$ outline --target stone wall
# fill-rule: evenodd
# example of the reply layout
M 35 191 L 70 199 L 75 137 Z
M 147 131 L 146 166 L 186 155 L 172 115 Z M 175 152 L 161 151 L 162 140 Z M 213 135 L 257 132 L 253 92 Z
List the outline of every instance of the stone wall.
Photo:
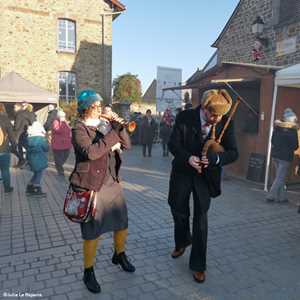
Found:
M 254 63 L 251 53 L 255 42 L 255 38 L 251 31 L 252 24 L 257 16 L 261 16 L 265 23 L 265 29 L 261 37 L 268 38 L 268 44 L 263 47 L 264 57 L 256 63 L 260 64 L 281 65 L 290 65 L 300 62 L 300 16 L 297 9 L 295 12 L 295 17 L 288 22 L 280 22 L 280 7 L 286 3 L 285 0 L 242 0 L 239 8 L 236 14 L 231 21 L 227 29 L 217 44 L 219 50 L 218 55 L 218 62 L 227 61 L 250 63 Z M 276 50 L 278 42 L 289 39 L 290 38 L 296 38 L 296 51 L 290 54 L 280 55 Z
M 112 22 L 112 16 L 104 16 L 104 23 L 101 15 L 105 10 L 111 9 L 105 1 L 93 0 L 77 0 L 75 5 L 73 0 L 27 0 L 17 1 L 9 0 L 0 5 L 0 77 L 11 71 L 14 71 L 41 87 L 58 93 L 58 72 L 63 71 L 71 71 L 76 73 L 78 88 L 93 87 L 107 100 L 111 97 Z M 58 52 L 58 18 L 66 18 L 76 22 L 76 39 L 77 49 L 76 53 Z

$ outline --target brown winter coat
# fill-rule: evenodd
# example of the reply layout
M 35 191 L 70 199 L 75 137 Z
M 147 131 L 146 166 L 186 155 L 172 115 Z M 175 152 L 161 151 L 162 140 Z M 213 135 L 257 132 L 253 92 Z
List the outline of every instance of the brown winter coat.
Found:
M 118 133 L 117 131 L 113 130 L 104 136 L 94 127 L 86 126 L 82 121 L 78 121 L 72 131 L 72 142 L 75 152 L 76 161 L 74 169 L 70 177 L 70 183 L 78 187 L 90 190 L 99 191 L 103 183 L 106 174 L 107 166 L 108 154 L 112 146 L 119 142 L 121 143 L 123 148 L 129 149 L 131 146 L 129 137 L 125 129 Z M 116 154 L 116 172 L 117 176 L 121 163 L 121 159 L 117 152 Z

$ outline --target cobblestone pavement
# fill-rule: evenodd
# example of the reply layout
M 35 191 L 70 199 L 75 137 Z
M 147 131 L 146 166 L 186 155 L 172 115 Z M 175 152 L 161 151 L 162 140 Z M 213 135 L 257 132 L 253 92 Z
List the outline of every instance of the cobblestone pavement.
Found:
M 127 274 L 111 263 L 112 249 L 111 234 L 104 235 L 97 253 L 96 274 L 102 286 L 102 293 L 95 296 L 86 290 L 82 282 L 82 242 L 80 236 L 79 226 L 66 220 L 62 213 L 63 198 L 67 188 L 67 180 L 58 179 L 53 168 L 49 168 L 44 178 L 44 190 L 48 193 L 46 198 L 29 198 L 25 196 L 25 187 L 31 172 L 24 170 L 13 171 L 13 183 L 16 188 L 11 196 L 4 195 L 1 187 L 0 232 L 0 299 L 15 299 L 29 297 L 37 299 L 165 299 L 246 300 L 251 299 L 300 300 L 300 215 L 296 213 L 296 207 L 290 204 L 268 204 L 264 202 L 264 194 L 254 186 L 235 180 L 224 181 L 223 196 L 213 200 L 209 215 L 208 265 L 207 282 L 201 285 L 193 281 L 188 265 L 189 251 L 182 257 L 175 260 L 169 256 L 173 246 L 173 234 L 172 221 L 166 199 L 167 195 L 170 164 L 170 158 L 162 158 L 160 148 L 155 146 L 153 158 L 141 158 L 141 148 L 137 147 L 124 155 L 124 164 L 122 172 L 124 180 L 124 187 L 129 209 L 129 235 L 127 253 L 137 268 L 135 274 Z

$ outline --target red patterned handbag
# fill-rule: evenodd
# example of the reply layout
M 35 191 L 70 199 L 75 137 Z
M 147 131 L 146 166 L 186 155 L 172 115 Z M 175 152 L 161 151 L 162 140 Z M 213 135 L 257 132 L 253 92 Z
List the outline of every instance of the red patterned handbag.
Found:
M 74 191 L 71 185 L 70 185 L 64 201 L 64 215 L 70 220 L 77 223 L 84 223 L 89 221 L 91 216 L 92 218 L 95 214 L 96 209 L 95 192 L 93 191 Z

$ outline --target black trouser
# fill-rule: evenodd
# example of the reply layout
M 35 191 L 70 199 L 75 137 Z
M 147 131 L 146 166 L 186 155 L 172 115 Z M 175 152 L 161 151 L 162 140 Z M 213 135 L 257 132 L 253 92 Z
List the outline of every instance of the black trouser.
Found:
M 202 205 L 200 201 L 210 201 L 207 193 L 207 189 L 205 188 L 201 196 L 195 191 L 193 180 L 189 177 L 184 177 L 184 175 L 179 175 L 172 183 L 172 178 L 170 184 L 170 189 L 174 188 L 177 190 L 169 192 L 169 201 L 174 221 L 174 230 L 175 246 L 177 250 L 188 245 L 192 242 L 192 246 L 190 258 L 190 268 L 194 271 L 200 272 L 206 270 L 207 237 L 208 232 L 207 205 Z M 194 213 L 193 218 L 193 226 L 192 237 L 190 231 L 190 224 L 189 220 L 190 212 L 189 201 L 191 193 L 193 194 Z M 200 184 L 205 184 L 202 180 Z M 204 199 L 201 199 L 202 195 Z
M 19 162 L 18 163 L 26 161 L 25 160 L 24 156 L 24 152 L 23 148 L 26 148 L 27 140 L 27 132 L 23 132 L 20 136 L 18 142 L 17 148 L 17 152 L 16 154 L 19 160 Z
M 67 160 L 70 153 L 70 150 L 68 149 L 64 150 L 53 150 L 53 153 L 56 170 L 57 170 L 58 174 L 62 175 L 64 174 L 64 170 L 63 166 L 66 161 Z
M 148 149 L 148 156 L 151 156 L 152 146 L 152 141 L 151 143 L 143 144 L 143 156 L 146 156 L 146 146 Z
M 162 144 L 163 149 L 163 153 L 164 157 L 166 155 L 167 157 L 169 152 L 168 148 L 168 144 L 164 142 Z

